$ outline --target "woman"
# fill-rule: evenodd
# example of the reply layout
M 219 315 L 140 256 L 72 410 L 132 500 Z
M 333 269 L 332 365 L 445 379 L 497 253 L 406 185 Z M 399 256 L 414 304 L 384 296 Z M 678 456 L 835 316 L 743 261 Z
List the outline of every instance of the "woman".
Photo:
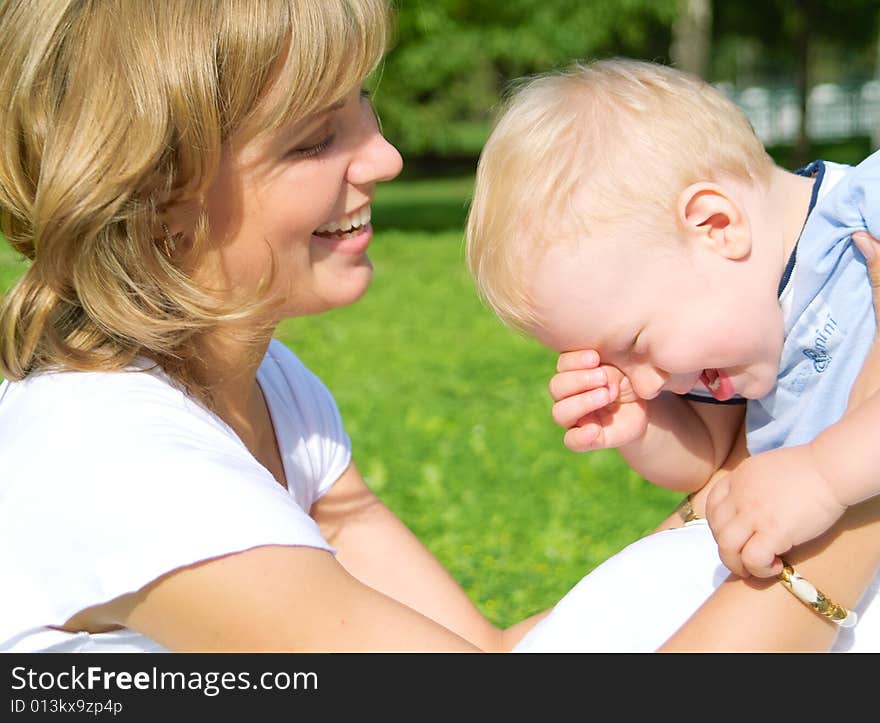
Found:
M 0 564 L 7 588 L 18 592 L 1 617 L 0 650 L 493 650 L 511 647 L 519 632 L 494 628 L 420 543 L 369 491 L 350 456 L 350 444 L 329 391 L 271 333 L 285 317 L 317 313 L 355 302 L 371 283 L 369 207 L 376 183 L 398 175 L 402 159 L 381 134 L 361 84 L 385 52 L 389 13 L 384 0 L 256 0 L 247 3 L 146 1 L 105 3 L 11 0 L 0 5 L 1 96 L 6 100 L 0 181 L 3 233 L 33 264 L 2 304 L 0 371 L 7 380 L 0 391 L 0 500 Z
M 360 86 L 386 50 L 388 11 L 385 0 L 285 0 L 85 3 L 72 0 L 7 0 L 0 5 L 0 95 L 4 100 L 0 154 L 0 230 L 32 263 L 0 309 L 0 490 L 0 574 L 8 591 L 0 621 L 0 651 L 297 650 L 508 650 L 541 618 L 541 614 L 501 632 L 487 621 L 432 556 L 364 485 L 332 395 L 295 355 L 271 338 L 283 318 L 319 313 L 358 301 L 371 280 L 369 206 L 376 184 L 399 173 L 401 158 L 382 136 Z M 815 629 L 812 613 L 797 622 L 797 603 L 772 599 L 765 604 L 795 626 Z M 846 578 L 853 591 L 870 576 L 851 569 Z M 822 576 L 842 596 L 845 584 Z M 720 611 L 728 623 L 741 611 Z

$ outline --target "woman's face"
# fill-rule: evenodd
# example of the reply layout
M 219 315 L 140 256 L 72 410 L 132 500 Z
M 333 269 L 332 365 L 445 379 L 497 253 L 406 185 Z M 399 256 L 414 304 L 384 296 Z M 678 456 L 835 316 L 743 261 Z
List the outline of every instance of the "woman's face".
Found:
M 377 182 L 394 178 L 403 167 L 399 152 L 382 137 L 370 103 L 357 88 L 347 95 L 339 104 L 296 124 L 223 153 L 220 169 L 206 197 L 212 244 L 198 277 L 210 286 L 228 288 L 234 292 L 256 291 L 262 278 L 268 278 L 272 256 L 276 267 L 270 295 L 281 302 L 279 318 L 313 314 L 355 302 L 366 291 L 373 273 L 367 250 L 372 237 L 370 206 Z

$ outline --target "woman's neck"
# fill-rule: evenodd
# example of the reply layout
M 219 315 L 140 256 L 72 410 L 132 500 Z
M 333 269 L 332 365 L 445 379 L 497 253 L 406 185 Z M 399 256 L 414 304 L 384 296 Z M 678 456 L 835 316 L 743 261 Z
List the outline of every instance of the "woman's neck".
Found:
M 256 378 L 257 372 L 271 340 L 271 333 L 267 333 L 264 337 L 245 341 L 226 334 L 216 334 L 201 341 L 200 345 L 198 377 L 201 383 L 208 391 L 211 406 L 216 413 L 238 432 L 240 427 L 246 427 L 253 418 L 255 409 L 260 409 L 264 403 Z

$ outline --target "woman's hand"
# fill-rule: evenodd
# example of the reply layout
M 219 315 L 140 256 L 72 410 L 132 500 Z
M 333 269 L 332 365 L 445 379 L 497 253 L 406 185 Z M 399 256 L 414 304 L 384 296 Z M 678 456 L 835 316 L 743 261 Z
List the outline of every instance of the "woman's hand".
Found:
M 851 411 L 867 398 L 880 390 L 880 344 L 875 342 L 867 356 L 861 372 L 853 386 L 849 398 L 848 410 Z M 853 241 L 865 259 L 873 294 L 875 316 L 878 320 L 878 330 L 880 330 L 880 279 L 880 243 L 866 232 L 861 231 L 852 234 Z M 875 340 L 880 337 L 875 332 Z

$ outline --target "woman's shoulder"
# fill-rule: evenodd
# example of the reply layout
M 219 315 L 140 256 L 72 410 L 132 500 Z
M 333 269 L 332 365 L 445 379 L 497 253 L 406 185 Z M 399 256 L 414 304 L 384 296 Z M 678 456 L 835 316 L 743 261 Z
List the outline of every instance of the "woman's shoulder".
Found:
M 190 399 L 159 373 L 73 373 L 36 375 L 22 382 L 5 382 L 0 391 L 0 561 L 0 577 L 21 593 L 19 602 L 0 619 L 0 645 L 27 630 L 63 622 L 76 612 L 135 590 L 169 572 L 198 562 L 264 545 L 299 545 L 333 551 L 304 507 L 257 462 L 234 433 L 216 416 Z
M 87 536 L 87 529 L 98 529 L 112 547 L 129 534 L 162 528 L 164 534 L 198 535 L 198 529 L 247 528 L 254 525 L 288 524 L 292 515 L 299 519 L 307 516 L 294 499 L 250 453 L 235 432 L 217 416 L 182 392 L 159 371 L 90 373 L 69 372 L 35 375 L 20 382 L 5 382 L 0 393 L 0 523 L 9 523 L 0 538 L 0 549 L 24 517 L 30 517 L 29 529 L 41 529 L 44 537 L 53 529 Z M 218 539 L 235 535 L 217 532 Z
M 154 466 L 172 462 L 174 450 L 197 445 L 234 451 L 241 449 L 240 439 L 218 417 L 184 393 L 159 370 L 134 369 L 116 372 L 55 371 L 35 373 L 20 381 L 4 381 L 0 387 L 0 462 L 12 478 L 19 472 L 43 470 L 45 478 L 62 471 L 71 473 L 74 463 L 97 470 L 125 459 L 130 467 L 145 462 Z
M 321 496 L 349 465 L 351 454 L 351 444 L 335 400 L 326 386 L 292 351 L 279 341 L 272 339 L 257 376 L 271 412 L 282 454 L 300 472 L 299 476 L 316 485 L 316 495 Z M 310 505 L 316 497 L 307 500 Z
M 286 403 L 296 401 L 296 406 L 304 410 L 308 409 L 320 413 L 324 411 L 336 414 L 336 405 L 332 394 L 324 383 L 292 350 L 276 339 L 272 339 L 258 371 L 258 378 L 264 391 Z
M 162 410 L 163 416 L 171 420 L 176 412 L 186 415 L 204 416 L 207 410 L 189 397 L 158 368 L 144 365 L 136 365 L 122 371 L 94 372 L 67 371 L 46 371 L 35 373 L 20 381 L 4 381 L 0 388 L 0 427 L 5 433 L 16 430 L 27 431 L 33 427 L 69 425 L 69 431 L 75 434 L 86 426 L 113 429 L 120 425 L 139 424 L 143 419 Z
M 288 384 L 296 387 L 315 384 L 323 386 L 323 384 L 316 374 L 310 369 L 306 365 L 295 352 L 278 339 L 272 338 L 259 369 L 260 374 L 269 377 L 284 378 Z

